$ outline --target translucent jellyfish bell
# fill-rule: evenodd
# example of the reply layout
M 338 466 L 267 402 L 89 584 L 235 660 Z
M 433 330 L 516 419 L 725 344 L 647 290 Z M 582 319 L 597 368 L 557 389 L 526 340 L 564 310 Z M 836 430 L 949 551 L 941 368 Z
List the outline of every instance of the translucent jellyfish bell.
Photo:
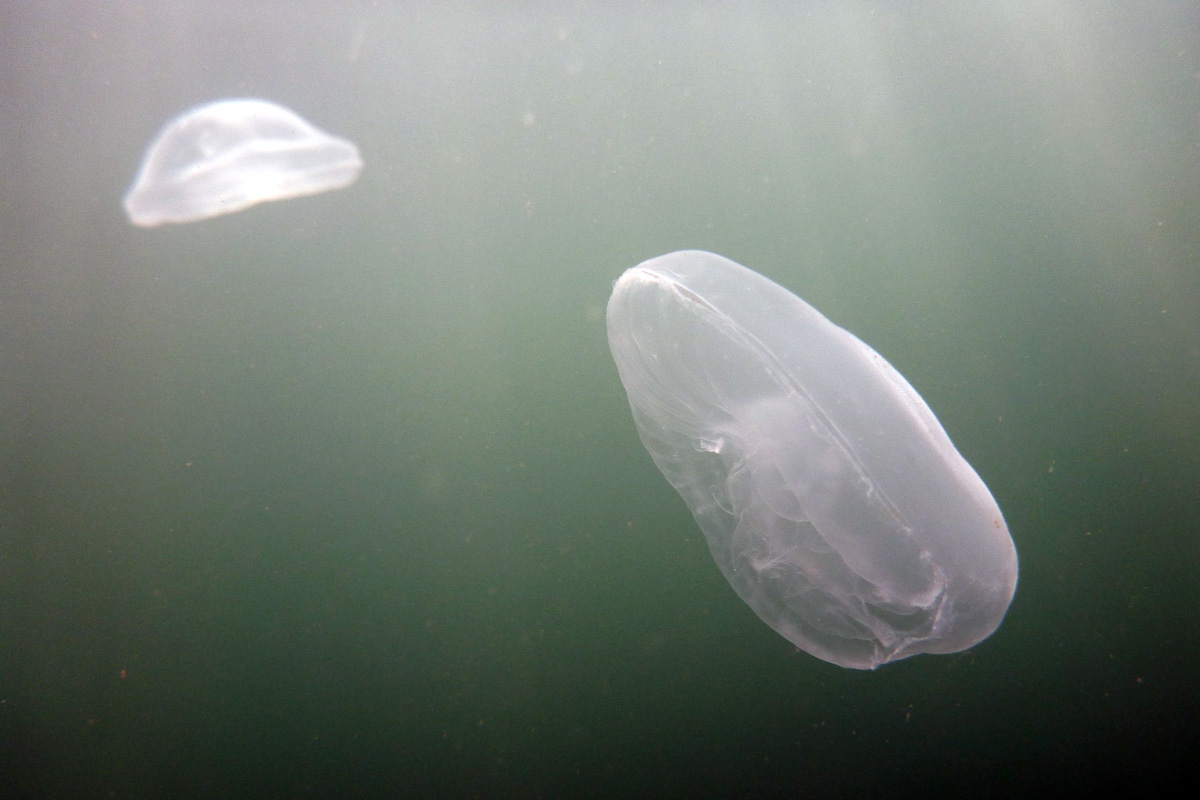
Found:
M 354 143 L 321 131 L 290 110 L 273 103 L 249 98 L 213 102 L 190 110 L 170 121 L 148 148 L 134 182 L 123 203 L 132 224 L 143 227 L 195 221 L 243 210 L 258 203 L 310 195 L 349 186 L 356 180 L 364 164 Z
M 761 619 L 803 650 L 837 665 L 865 670 L 918 654 L 959 652 L 987 638 L 1000 624 L 1014 595 L 1018 574 L 1017 553 L 996 501 L 913 387 L 874 350 L 778 284 L 718 254 L 684 250 L 655 258 L 627 271 L 617 282 L 607 309 L 608 340 L 642 440 L 657 465 L 688 505 L 726 579 Z

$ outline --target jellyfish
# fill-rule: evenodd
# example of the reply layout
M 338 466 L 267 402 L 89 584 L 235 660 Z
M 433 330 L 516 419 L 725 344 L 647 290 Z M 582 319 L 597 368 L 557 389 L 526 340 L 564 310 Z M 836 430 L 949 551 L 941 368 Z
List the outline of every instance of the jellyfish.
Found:
M 363 165 L 355 144 L 320 130 L 289 109 L 257 99 L 232 99 L 213 102 L 188 111 L 169 122 L 147 149 L 135 179 L 123 202 L 131 223 L 140 227 L 197 221 L 243 210 L 259 203 L 311 195 L 349 186 L 357 179 Z
M 906 379 L 877 352 L 783 287 L 729 259 L 703 251 L 680 251 L 652 259 L 626 271 L 616 283 L 607 308 L 607 335 L 639 436 L 657 466 L 686 502 L 727 582 L 766 624 L 808 653 L 842 667 L 870 669 L 921 653 L 950 653 L 970 648 L 997 630 L 1014 596 L 1018 573 L 1017 553 L 1000 509 L 980 477 L 956 449 L 931 410 Z

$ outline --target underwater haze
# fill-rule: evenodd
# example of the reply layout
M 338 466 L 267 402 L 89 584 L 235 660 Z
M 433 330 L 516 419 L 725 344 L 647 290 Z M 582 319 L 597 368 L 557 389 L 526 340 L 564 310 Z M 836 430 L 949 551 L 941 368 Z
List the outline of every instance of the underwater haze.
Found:
M 1188 768 L 1200 730 L 1200 527 L 1200 8 L 1193 2 L 1018 0 L 883 2 L 442 3 L 129 0 L 118 3 L 9 3 L 0 34 L 0 798 L 433 797 L 1033 797 L 1118 789 L 1151 794 Z M 678 249 L 718 252 L 786 288 L 871 347 L 911 383 L 995 498 L 1020 556 L 1020 585 L 996 633 L 961 653 L 915 656 L 871 670 L 844 669 L 802 652 L 762 622 L 722 576 L 690 511 L 643 447 L 605 335 L 605 305 L 625 269 Z M 178 224 L 134 226 L 122 207 L 147 147 L 172 118 L 230 97 L 266 100 L 355 145 L 364 166 L 353 185 Z

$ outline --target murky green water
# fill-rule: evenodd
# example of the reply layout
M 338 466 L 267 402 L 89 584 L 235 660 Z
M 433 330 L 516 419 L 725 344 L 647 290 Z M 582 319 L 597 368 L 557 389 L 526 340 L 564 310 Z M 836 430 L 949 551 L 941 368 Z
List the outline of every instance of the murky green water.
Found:
M 663 4 L 431 4 L 207 3 L 37 4 L 10 10 L 0 43 L 0 794 L 24 797 L 594 797 L 1028 795 L 1128 784 L 1146 788 L 1182 769 L 1197 733 L 1200 455 L 1200 16 L 1191 3 L 1055 2 Z M 1022 558 L 1015 604 L 995 636 L 963 655 L 920 657 L 862 674 L 805 656 L 758 620 L 722 579 L 690 514 L 641 447 L 607 346 L 602 312 L 615 278 L 639 261 L 682 247 L 718 251 L 788 287 L 874 347 L 911 381 L 998 499 Z M 240 96 L 269 98 L 358 143 L 366 167 L 354 187 L 192 224 L 134 229 L 120 207 L 144 147 L 168 118 L 202 102 Z

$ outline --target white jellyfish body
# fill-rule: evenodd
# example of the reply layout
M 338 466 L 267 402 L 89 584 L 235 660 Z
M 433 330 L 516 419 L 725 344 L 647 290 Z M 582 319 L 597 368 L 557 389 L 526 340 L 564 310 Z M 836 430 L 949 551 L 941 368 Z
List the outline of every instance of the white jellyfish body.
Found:
M 628 270 L 616 283 L 607 311 L 608 340 L 642 440 L 658 467 L 688 504 L 724 577 L 760 618 L 800 648 L 833 664 L 866 670 L 920 653 L 951 653 L 973 646 L 998 628 L 1012 600 L 1018 577 L 1017 553 L 996 501 L 912 386 L 874 350 L 778 284 L 719 255 L 684 250 L 656 258 Z
M 196 221 L 239 211 L 259 203 L 311 195 L 348 186 L 356 180 L 363 166 L 357 147 L 351 142 L 322 131 L 281 105 L 254 99 L 233 99 L 214 102 L 192 109 L 170 121 L 148 148 L 135 179 L 123 202 L 131 223 L 140 227 Z

